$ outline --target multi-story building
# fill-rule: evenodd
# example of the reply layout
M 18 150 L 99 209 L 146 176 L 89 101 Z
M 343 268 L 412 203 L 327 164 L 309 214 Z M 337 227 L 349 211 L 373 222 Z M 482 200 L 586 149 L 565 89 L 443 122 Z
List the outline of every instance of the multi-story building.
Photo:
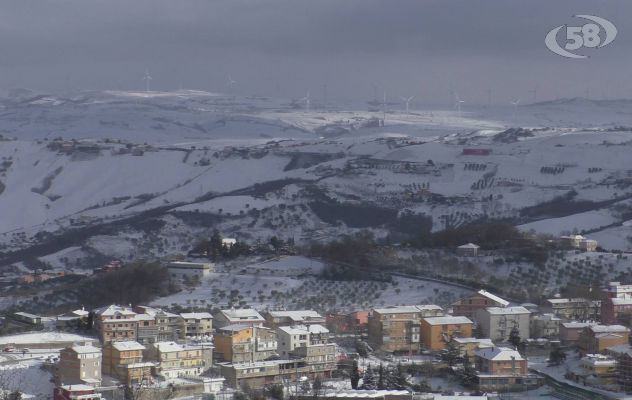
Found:
M 71 385 L 62 385 L 55 388 L 53 395 L 53 400 L 102 400 L 103 398 L 101 394 L 96 392 L 95 387 L 90 385 L 82 384 L 75 384 Z
M 547 299 L 542 311 L 549 313 L 552 313 L 565 320 L 570 321 L 580 321 L 597 320 L 600 318 L 601 310 L 601 301 L 597 300 L 591 300 L 583 298 L 553 298 L 551 299 Z
M 247 325 L 230 325 L 218 329 L 214 337 L 215 353 L 217 359 L 225 362 L 238 363 L 255 362 L 267 360 L 277 354 L 277 338 L 276 334 L 272 329 L 263 327 L 255 327 Z
M 191 346 L 178 344 L 174 342 L 160 342 L 148 345 L 146 352 L 146 358 L 157 363 L 154 369 L 155 373 L 167 379 L 181 377 L 185 377 L 198 376 L 211 367 L 208 361 L 212 356 L 213 347 L 200 345 Z
M 546 338 L 550 339 L 559 337 L 560 327 L 562 320 L 554 314 L 550 313 L 546 313 L 544 314 L 536 315 L 532 316 L 530 326 L 530 336 L 533 338 Z
M 580 371 L 574 375 L 583 378 L 584 384 L 589 380 L 591 385 L 611 385 L 616 383 L 617 371 L 616 372 L 617 361 L 612 357 L 600 354 L 587 354 L 580 359 Z
M 490 307 L 508 307 L 509 302 L 485 290 L 481 290 L 452 304 L 453 312 L 452 314 L 456 316 L 464 316 L 471 319 L 477 310 L 484 309 Z
M 508 341 L 512 330 L 517 329 L 521 339 L 528 339 L 530 335 L 530 313 L 525 307 L 519 306 L 514 307 L 492 307 L 476 310 L 474 317 L 475 321 L 481 329 L 484 336 L 496 341 Z
M 254 363 L 234 364 L 220 364 L 220 371 L 229 386 L 239 388 L 246 384 L 251 388 L 257 389 L 272 384 L 283 384 L 289 382 L 296 382 L 303 377 L 313 380 L 317 377 L 326 378 L 331 377 L 331 373 L 336 368 L 335 363 L 322 365 L 310 365 L 303 359 L 293 359 L 291 360 L 281 360 L 263 361 Z
M 329 343 L 329 330 L 321 325 L 297 325 L 295 326 L 282 326 L 277 328 L 276 332 L 278 344 L 278 351 L 281 358 L 289 358 L 297 348 L 315 346 Z
M 219 328 L 230 325 L 244 325 L 257 326 L 262 327 L 266 320 L 254 309 L 236 309 L 232 308 L 232 309 L 221 310 L 214 315 L 214 324 L 216 328 Z
M 380 347 L 383 351 L 392 352 L 406 352 L 417 353 L 420 349 L 420 322 L 422 318 L 440 316 L 444 315 L 443 309 L 435 305 L 413 305 L 409 306 L 404 306 L 374 309 L 370 312 L 368 320 L 368 333 L 369 341 L 374 345 Z
M 88 344 L 79 344 L 65 348 L 60 351 L 60 357 L 55 376 L 57 385 L 85 384 L 96 385 L 101 383 L 102 356 L 101 349 Z
M 620 282 L 610 282 L 606 290 L 606 296 L 602 301 L 602 322 L 610 324 L 621 324 L 627 326 L 632 326 L 632 285 L 621 285 Z
M 269 311 L 264 313 L 263 315 L 266 321 L 265 325 L 270 328 L 276 328 L 280 326 L 303 325 L 308 325 L 317 324 L 324 325 L 326 321 L 324 317 L 317 312 L 312 310 L 298 310 L 296 311 Z
M 139 315 L 147 315 L 153 318 L 155 322 L 156 332 L 156 338 L 155 342 L 170 341 L 174 341 L 183 337 L 182 328 L 182 318 L 176 314 L 167 312 L 161 309 L 145 306 L 136 306 L 133 310 Z
M 448 342 L 457 337 L 472 337 L 472 320 L 462 316 L 443 316 L 441 317 L 433 317 L 423 318 L 420 325 L 421 327 L 420 334 L 421 342 L 424 347 L 429 350 L 440 350 L 445 349 Z
M 620 325 L 593 325 L 588 327 L 587 327 L 581 332 L 578 345 L 581 351 L 585 354 L 591 354 L 602 353 L 609 347 L 617 346 L 627 344 L 629 343 L 629 335 L 630 329 Z
M 137 314 L 133 317 L 136 322 L 136 339 L 138 342 L 143 344 L 154 343 L 158 340 L 158 328 L 155 317 L 148 314 Z
M 537 384 L 539 378 L 529 376 L 527 360 L 522 357 L 519 352 L 511 348 L 499 347 L 491 347 L 478 350 L 475 355 L 475 363 L 477 371 L 478 385 L 478 389 L 482 391 L 493 391 L 522 390 Z
M 611 355 L 617 360 L 616 371 L 617 382 L 619 385 L 621 392 L 628 393 L 632 393 L 632 346 L 625 344 L 624 345 L 614 346 L 607 349 L 606 353 Z
M 100 338 L 103 343 L 114 341 L 136 340 L 137 336 L 137 330 L 138 322 L 136 319 L 136 314 L 131 308 L 122 306 L 112 305 L 95 310 L 95 327 L 99 334 Z
M 331 332 L 340 333 L 353 333 L 351 332 L 359 333 L 367 330 L 369 313 L 368 311 L 356 311 L 347 314 L 339 313 L 331 313 L 326 316 L 326 326 Z
M 560 340 L 563 345 L 570 346 L 579 345 L 580 336 L 584 329 L 594 325 L 599 325 L 595 322 L 561 322 L 559 330 L 559 334 Z
M 180 314 L 182 325 L 181 332 L 184 337 L 203 337 L 212 335 L 212 322 L 213 318 L 212 315 L 206 312 L 195 312 L 191 313 L 184 313 Z
M 144 361 L 143 352 L 146 347 L 135 341 L 122 341 L 118 342 L 110 342 L 105 344 L 103 348 L 103 372 L 106 374 L 116 378 L 128 385 L 138 384 L 150 379 L 151 375 L 151 369 L 154 365 L 153 363 Z

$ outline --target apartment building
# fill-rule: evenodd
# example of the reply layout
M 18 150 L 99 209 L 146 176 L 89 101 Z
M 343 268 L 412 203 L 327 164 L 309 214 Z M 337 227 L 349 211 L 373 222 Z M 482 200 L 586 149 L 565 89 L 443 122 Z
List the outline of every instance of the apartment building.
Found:
M 463 316 L 472 319 L 476 311 L 490 307 L 508 307 L 509 302 L 485 290 L 481 290 L 476 293 L 461 299 L 452 304 L 453 314 L 455 316 Z
M 500 347 L 492 347 L 478 350 L 475 355 L 475 363 L 478 381 L 478 389 L 482 391 L 505 391 L 517 389 L 522 390 L 528 387 L 537 386 L 539 378 L 535 376 L 530 376 L 528 372 L 528 361 L 522 357 L 519 352 L 510 348 Z
M 422 318 L 440 316 L 444 315 L 443 309 L 435 305 L 413 305 L 411 306 L 404 306 L 373 309 L 369 315 L 368 322 L 368 332 L 369 342 L 387 352 L 404 352 L 417 353 L 420 349 L 420 322 Z
M 619 324 L 628 326 L 632 326 L 632 285 L 623 285 L 618 282 L 610 282 L 606 290 L 606 297 L 602 301 L 602 322 L 609 324 Z
M 546 314 L 536 315 L 532 316 L 530 326 L 530 338 L 545 338 L 550 339 L 559 337 L 560 329 L 560 325 L 563 320 L 554 314 L 550 313 L 544 313 Z
M 143 353 L 146 348 L 141 344 L 135 341 L 120 341 L 106 343 L 103 348 L 103 372 L 106 374 L 116 378 L 128 385 L 138 384 L 150 379 L 151 375 L 151 370 L 154 365 L 153 363 L 144 361 Z
M 212 263 L 200 263 L 190 262 L 177 261 L 171 262 L 167 265 L 167 270 L 171 278 L 185 281 L 190 280 L 200 280 L 207 277 L 214 269 L 215 265 Z
M 283 384 L 289 382 L 296 382 L 303 377 L 313 381 L 316 377 L 327 378 L 331 377 L 331 373 L 335 368 L 335 362 L 330 370 L 323 366 L 321 370 L 315 366 L 308 365 L 306 361 L 302 359 L 294 359 L 292 360 L 281 360 L 263 361 L 254 363 L 236 364 L 220 364 L 220 372 L 225 379 L 227 384 L 234 388 L 239 388 L 246 384 L 251 388 L 255 389 L 259 389 L 271 384 Z
M 214 325 L 218 328 L 230 325 L 238 325 L 263 326 L 266 321 L 263 316 L 253 309 L 236 309 L 232 308 L 232 309 L 221 310 L 214 315 Z
M 296 311 L 269 311 L 264 313 L 263 315 L 266 321 L 265 325 L 270 328 L 274 329 L 280 326 L 303 325 L 310 325 L 317 324 L 324 325 L 327 320 L 317 312 L 312 310 L 298 310 Z
M 517 329 L 521 339 L 528 339 L 530 336 L 530 312 L 525 307 L 519 306 L 514 307 L 490 307 L 483 309 L 476 310 L 474 317 L 475 321 L 481 329 L 484 336 L 489 338 L 494 341 L 508 341 L 512 330 Z
M 276 332 L 278 344 L 278 353 L 283 358 L 288 358 L 293 355 L 294 351 L 298 348 L 327 344 L 329 343 L 329 330 L 321 325 L 297 325 L 295 326 L 282 326 L 277 328 Z
M 542 311 L 548 313 L 552 313 L 565 320 L 570 321 L 578 321 L 599 320 L 601 315 L 601 301 L 597 300 L 591 300 L 583 298 L 554 298 L 547 299 Z
M 473 322 L 468 318 L 461 316 L 448 316 L 423 318 L 420 323 L 421 329 L 421 343 L 424 348 L 430 350 L 440 350 L 445 349 L 448 342 L 457 337 L 472 337 L 472 330 Z
M 206 312 L 194 312 L 192 313 L 184 313 L 180 314 L 182 327 L 180 332 L 185 337 L 197 337 L 212 336 L 212 322 L 213 318 L 211 314 Z
M 100 384 L 102 377 L 101 373 L 102 367 L 102 356 L 101 349 L 89 344 L 78 344 L 62 349 L 60 352 L 59 362 L 56 369 L 55 380 L 58 386 L 61 385 L 84 384 L 96 385 Z
M 179 344 L 174 342 L 160 342 L 148 345 L 145 353 L 146 359 L 158 363 L 154 369 L 155 373 L 166 379 L 182 377 L 189 377 L 198 376 L 211 367 L 211 363 L 207 360 L 212 360 L 213 347 L 209 345 L 196 345 L 192 346 Z
M 136 314 L 131 308 L 117 305 L 111 305 L 95 310 L 95 327 L 103 344 L 112 341 L 136 340 L 137 336 L 137 330 L 138 322 L 136 319 Z
M 153 342 L 174 341 L 179 339 L 183 336 L 182 329 L 182 317 L 176 314 L 167 312 L 161 309 L 147 306 L 137 306 L 132 310 L 139 315 L 147 315 L 154 319 L 156 330 L 156 340 Z
M 587 354 L 595 354 L 604 352 L 607 348 L 627 344 L 629 343 L 629 337 L 630 329 L 624 326 L 618 325 L 594 325 L 584 328 L 580 335 L 578 345 L 582 353 Z
M 559 330 L 559 336 L 560 340 L 563 345 L 570 346 L 577 345 L 579 342 L 580 336 L 584 329 L 594 325 L 599 325 L 595 322 L 561 322 Z
M 222 328 L 219 328 L 214 336 L 214 341 L 216 358 L 221 361 L 233 363 L 246 363 L 262 361 L 269 359 L 277 354 L 277 337 L 275 331 L 269 328 L 261 327 L 255 327 L 247 325 L 230 325 Z
M 495 347 L 491 339 L 485 338 L 461 337 L 456 337 L 451 340 L 459 351 L 461 356 L 467 356 L 470 360 L 474 360 L 475 353 L 480 349 Z

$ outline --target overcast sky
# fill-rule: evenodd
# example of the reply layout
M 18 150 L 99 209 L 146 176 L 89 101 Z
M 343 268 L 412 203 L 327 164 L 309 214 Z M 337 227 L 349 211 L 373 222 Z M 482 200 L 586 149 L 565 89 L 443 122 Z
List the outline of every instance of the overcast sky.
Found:
M 449 103 L 451 88 L 470 103 L 487 101 L 487 89 L 492 87 L 494 103 L 504 104 L 515 97 L 530 101 L 537 86 L 537 100 L 584 95 L 588 88 L 593 98 L 632 97 L 632 50 L 631 29 L 632 2 L 621 0 L 381 0 L 0 0 L 0 89 L 23 87 L 45 90 L 80 89 L 140 89 L 144 87 L 142 78 L 147 68 L 153 78 L 152 89 L 173 90 L 179 87 L 227 92 L 226 80 L 230 75 L 237 83 L 232 90 L 239 93 L 303 97 L 308 89 L 316 101 L 322 97 L 325 83 L 329 97 L 348 100 L 374 98 L 374 85 L 392 97 L 416 95 L 419 103 L 436 104 Z M 588 21 L 571 17 L 576 14 L 590 14 L 607 18 L 618 27 L 618 36 L 613 43 L 601 49 L 577 51 L 590 55 L 591 59 L 566 59 L 552 53 L 543 45 L 547 31 L 563 24 L 580 25 Z

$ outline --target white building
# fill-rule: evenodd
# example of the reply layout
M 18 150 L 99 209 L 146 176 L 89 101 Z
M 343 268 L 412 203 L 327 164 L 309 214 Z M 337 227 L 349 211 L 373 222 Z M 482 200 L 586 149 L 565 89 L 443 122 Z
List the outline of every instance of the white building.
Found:
M 287 358 L 291 352 L 300 347 L 307 347 L 329 343 L 329 330 L 321 325 L 316 324 L 312 325 L 282 326 L 277 328 L 277 348 L 279 355 L 283 358 Z
M 521 339 L 523 340 L 530 337 L 530 312 L 524 307 L 519 306 L 515 307 L 490 307 L 476 311 L 474 317 L 476 323 L 480 326 L 484 336 L 496 341 L 507 341 L 513 328 L 517 328 Z
M 203 263 L 187 262 L 178 261 L 174 262 L 170 262 L 166 267 L 171 278 L 178 279 L 201 279 L 208 276 L 213 271 L 214 267 L 214 263 Z
M 457 247 L 457 254 L 463 256 L 465 256 L 474 257 L 478 255 L 479 246 L 473 243 L 468 243 Z
M 559 336 L 559 330 L 562 319 L 552 313 L 544 313 L 546 314 L 537 315 L 533 316 L 531 320 L 531 338 L 555 338 Z

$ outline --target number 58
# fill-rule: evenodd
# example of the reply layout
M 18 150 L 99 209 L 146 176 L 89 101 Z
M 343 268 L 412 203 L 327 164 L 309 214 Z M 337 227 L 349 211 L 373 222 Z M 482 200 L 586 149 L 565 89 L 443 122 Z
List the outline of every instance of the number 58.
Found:
M 596 47 L 600 44 L 601 40 L 599 36 L 600 28 L 598 25 L 592 23 L 588 23 L 580 27 L 567 27 L 567 40 L 571 40 L 573 42 L 565 44 L 565 49 L 570 50 L 577 50 L 583 46 L 585 47 L 592 48 Z

